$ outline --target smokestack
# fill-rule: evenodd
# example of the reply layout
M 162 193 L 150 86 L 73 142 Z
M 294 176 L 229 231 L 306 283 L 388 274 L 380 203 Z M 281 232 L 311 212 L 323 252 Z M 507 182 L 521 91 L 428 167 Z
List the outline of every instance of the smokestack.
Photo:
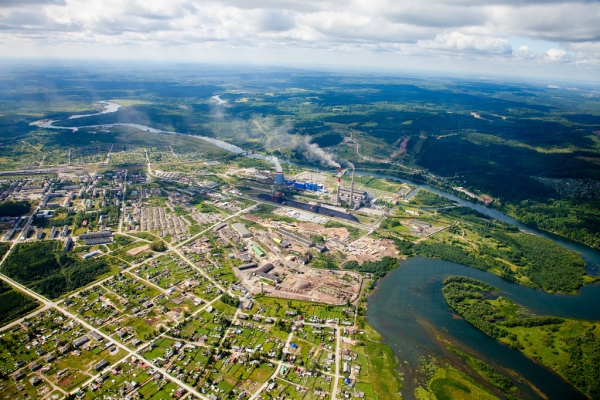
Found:
M 350 201 L 350 205 L 352 209 L 354 206 L 354 200 L 353 196 L 354 190 L 354 178 L 355 170 L 353 165 L 352 177 L 351 184 Z
M 276 173 L 275 177 L 274 182 L 276 185 L 285 185 L 285 178 L 282 170 L 278 170 Z
M 338 169 L 337 189 L 337 199 L 336 203 L 339 204 L 340 202 L 340 190 L 341 182 L 342 170 L 341 165 Z

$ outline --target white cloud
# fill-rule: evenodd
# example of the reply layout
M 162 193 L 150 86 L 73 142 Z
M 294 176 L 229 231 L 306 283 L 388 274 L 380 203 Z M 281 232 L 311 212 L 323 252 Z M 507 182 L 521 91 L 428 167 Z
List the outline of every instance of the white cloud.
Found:
M 289 50 L 311 59 L 311 55 L 326 58 L 327 52 L 331 53 L 330 62 L 336 62 L 337 56 L 333 53 L 365 54 L 414 55 L 432 57 L 438 56 L 459 60 L 476 57 L 498 60 L 500 56 L 506 62 L 559 65 L 567 63 L 597 65 L 600 60 L 600 1 L 536 0 L 355 0 L 350 2 L 338 0 L 42 0 L 0 0 L 0 43 L 4 55 L 17 56 L 28 48 L 44 49 L 51 53 L 56 48 L 90 48 L 90 56 L 96 49 L 126 46 L 131 54 L 156 54 L 156 49 L 167 50 L 177 58 L 186 59 L 205 49 L 216 57 L 226 49 L 236 49 L 240 54 L 258 49 L 268 50 L 275 56 Z M 529 43 L 536 40 L 555 43 L 554 48 L 534 51 L 526 47 L 512 50 L 508 37 L 522 37 Z M 172 47 L 180 48 L 179 53 L 171 52 Z M 87 56 L 85 50 L 78 55 Z
M 541 59 L 545 56 L 541 53 L 535 52 L 530 50 L 529 46 L 524 45 L 512 53 L 513 56 L 518 59 Z
M 453 32 L 448 34 L 440 34 L 436 36 L 435 40 L 429 41 L 420 41 L 418 44 L 423 47 L 430 49 L 434 49 L 453 52 L 464 53 L 482 53 L 496 55 L 506 55 L 511 53 L 512 49 L 508 41 L 502 38 L 467 35 L 457 32 Z
M 551 61 L 554 62 L 560 62 L 564 60 L 567 53 L 566 51 L 559 49 L 551 48 L 553 49 L 550 49 L 546 52 L 547 56 L 546 58 Z

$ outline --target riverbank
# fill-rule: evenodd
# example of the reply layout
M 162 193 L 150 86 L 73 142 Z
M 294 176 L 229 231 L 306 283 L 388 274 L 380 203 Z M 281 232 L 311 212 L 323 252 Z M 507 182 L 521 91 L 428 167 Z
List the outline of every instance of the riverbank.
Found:
M 498 275 L 512 282 L 551 292 L 577 293 L 581 287 L 598 280 L 585 273 L 586 264 L 580 255 L 561 246 L 545 238 L 521 232 L 514 226 L 493 219 L 465 207 L 439 210 L 432 212 L 421 209 L 418 223 L 437 227 L 437 233 L 425 241 L 416 237 L 407 237 L 406 233 L 399 234 L 396 228 L 416 223 L 412 222 L 414 217 L 407 217 L 402 207 L 389 215 L 382 223 L 380 235 L 394 237 L 396 246 L 402 255 L 409 257 L 418 255 L 450 261 L 469 266 Z
M 404 377 L 404 398 L 414 398 L 414 390 L 428 385 L 428 379 L 418 368 L 423 362 L 433 356 L 466 373 L 470 370 L 464 360 L 448 349 L 449 345 L 469 353 L 507 375 L 518 388 L 517 397 L 524 399 L 584 399 L 583 394 L 561 379 L 556 379 L 555 373 L 516 350 L 484 334 L 455 313 L 447 304 L 442 293 L 442 283 L 448 276 L 457 275 L 466 276 L 483 281 L 502 290 L 503 296 L 524 305 L 537 314 L 593 320 L 600 320 L 600 309 L 588 305 L 600 302 L 600 285 L 588 285 L 583 287 L 577 296 L 549 293 L 509 282 L 495 275 L 470 267 L 445 261 L 420 257 L 414 257 L 400 262 L 400 266 L 378 281 L 375 289 L 368 299 L 367 320 L 379 333 L 401 361 L 399 368 Z
M 548 316 L 539 316 L 511 300 L 498 295 L 498 289 L 480 281 L 458 276 L 452 276 L 443 281 L 443 293 L 448 304 L 476 328 L 551 369 L 592 399 L 600 399 L 600 322 Z

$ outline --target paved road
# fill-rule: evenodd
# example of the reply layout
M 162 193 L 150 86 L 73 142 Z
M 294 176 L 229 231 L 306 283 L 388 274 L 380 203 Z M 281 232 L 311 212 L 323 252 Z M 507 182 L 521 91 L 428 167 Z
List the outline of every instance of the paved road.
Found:
M 332 388 L 331 399 L 336 400 L 337 398 L 338 384 L 341 377 L 340 372 L 340 359 L 341 357 L 340 338 L 341 335 L 339 326 L 336 329 L 336 348 L 335 359 L 336 367 L 335 371 L 333 389 Z
M 281 359 L 276 361 L 275 371 L 271 377 L 264 382 L 261 386 L 248 400 L 254 400 L 259 398 L 261 393 L 268 387 L 269 381 L 277 377 L 279 374 L 283 365 L 285 364 L 284 360 L 287 353 L 287 349 L 288 349 L 293 337 L 294 330 L 292 330 L 289 335 L 287 340 L 283 348 L 282 355 Z

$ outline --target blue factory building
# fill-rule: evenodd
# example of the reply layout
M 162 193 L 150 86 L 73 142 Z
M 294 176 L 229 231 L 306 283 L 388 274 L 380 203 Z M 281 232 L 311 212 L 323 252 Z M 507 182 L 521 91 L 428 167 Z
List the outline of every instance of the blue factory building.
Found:
M 325 185 L 311 182 L 302 182 L 293 180 L 291 181 L 287 181 L 285 186 L 292 187 L 295 189 L 301 190 L 316 191 L 323 191 Z

